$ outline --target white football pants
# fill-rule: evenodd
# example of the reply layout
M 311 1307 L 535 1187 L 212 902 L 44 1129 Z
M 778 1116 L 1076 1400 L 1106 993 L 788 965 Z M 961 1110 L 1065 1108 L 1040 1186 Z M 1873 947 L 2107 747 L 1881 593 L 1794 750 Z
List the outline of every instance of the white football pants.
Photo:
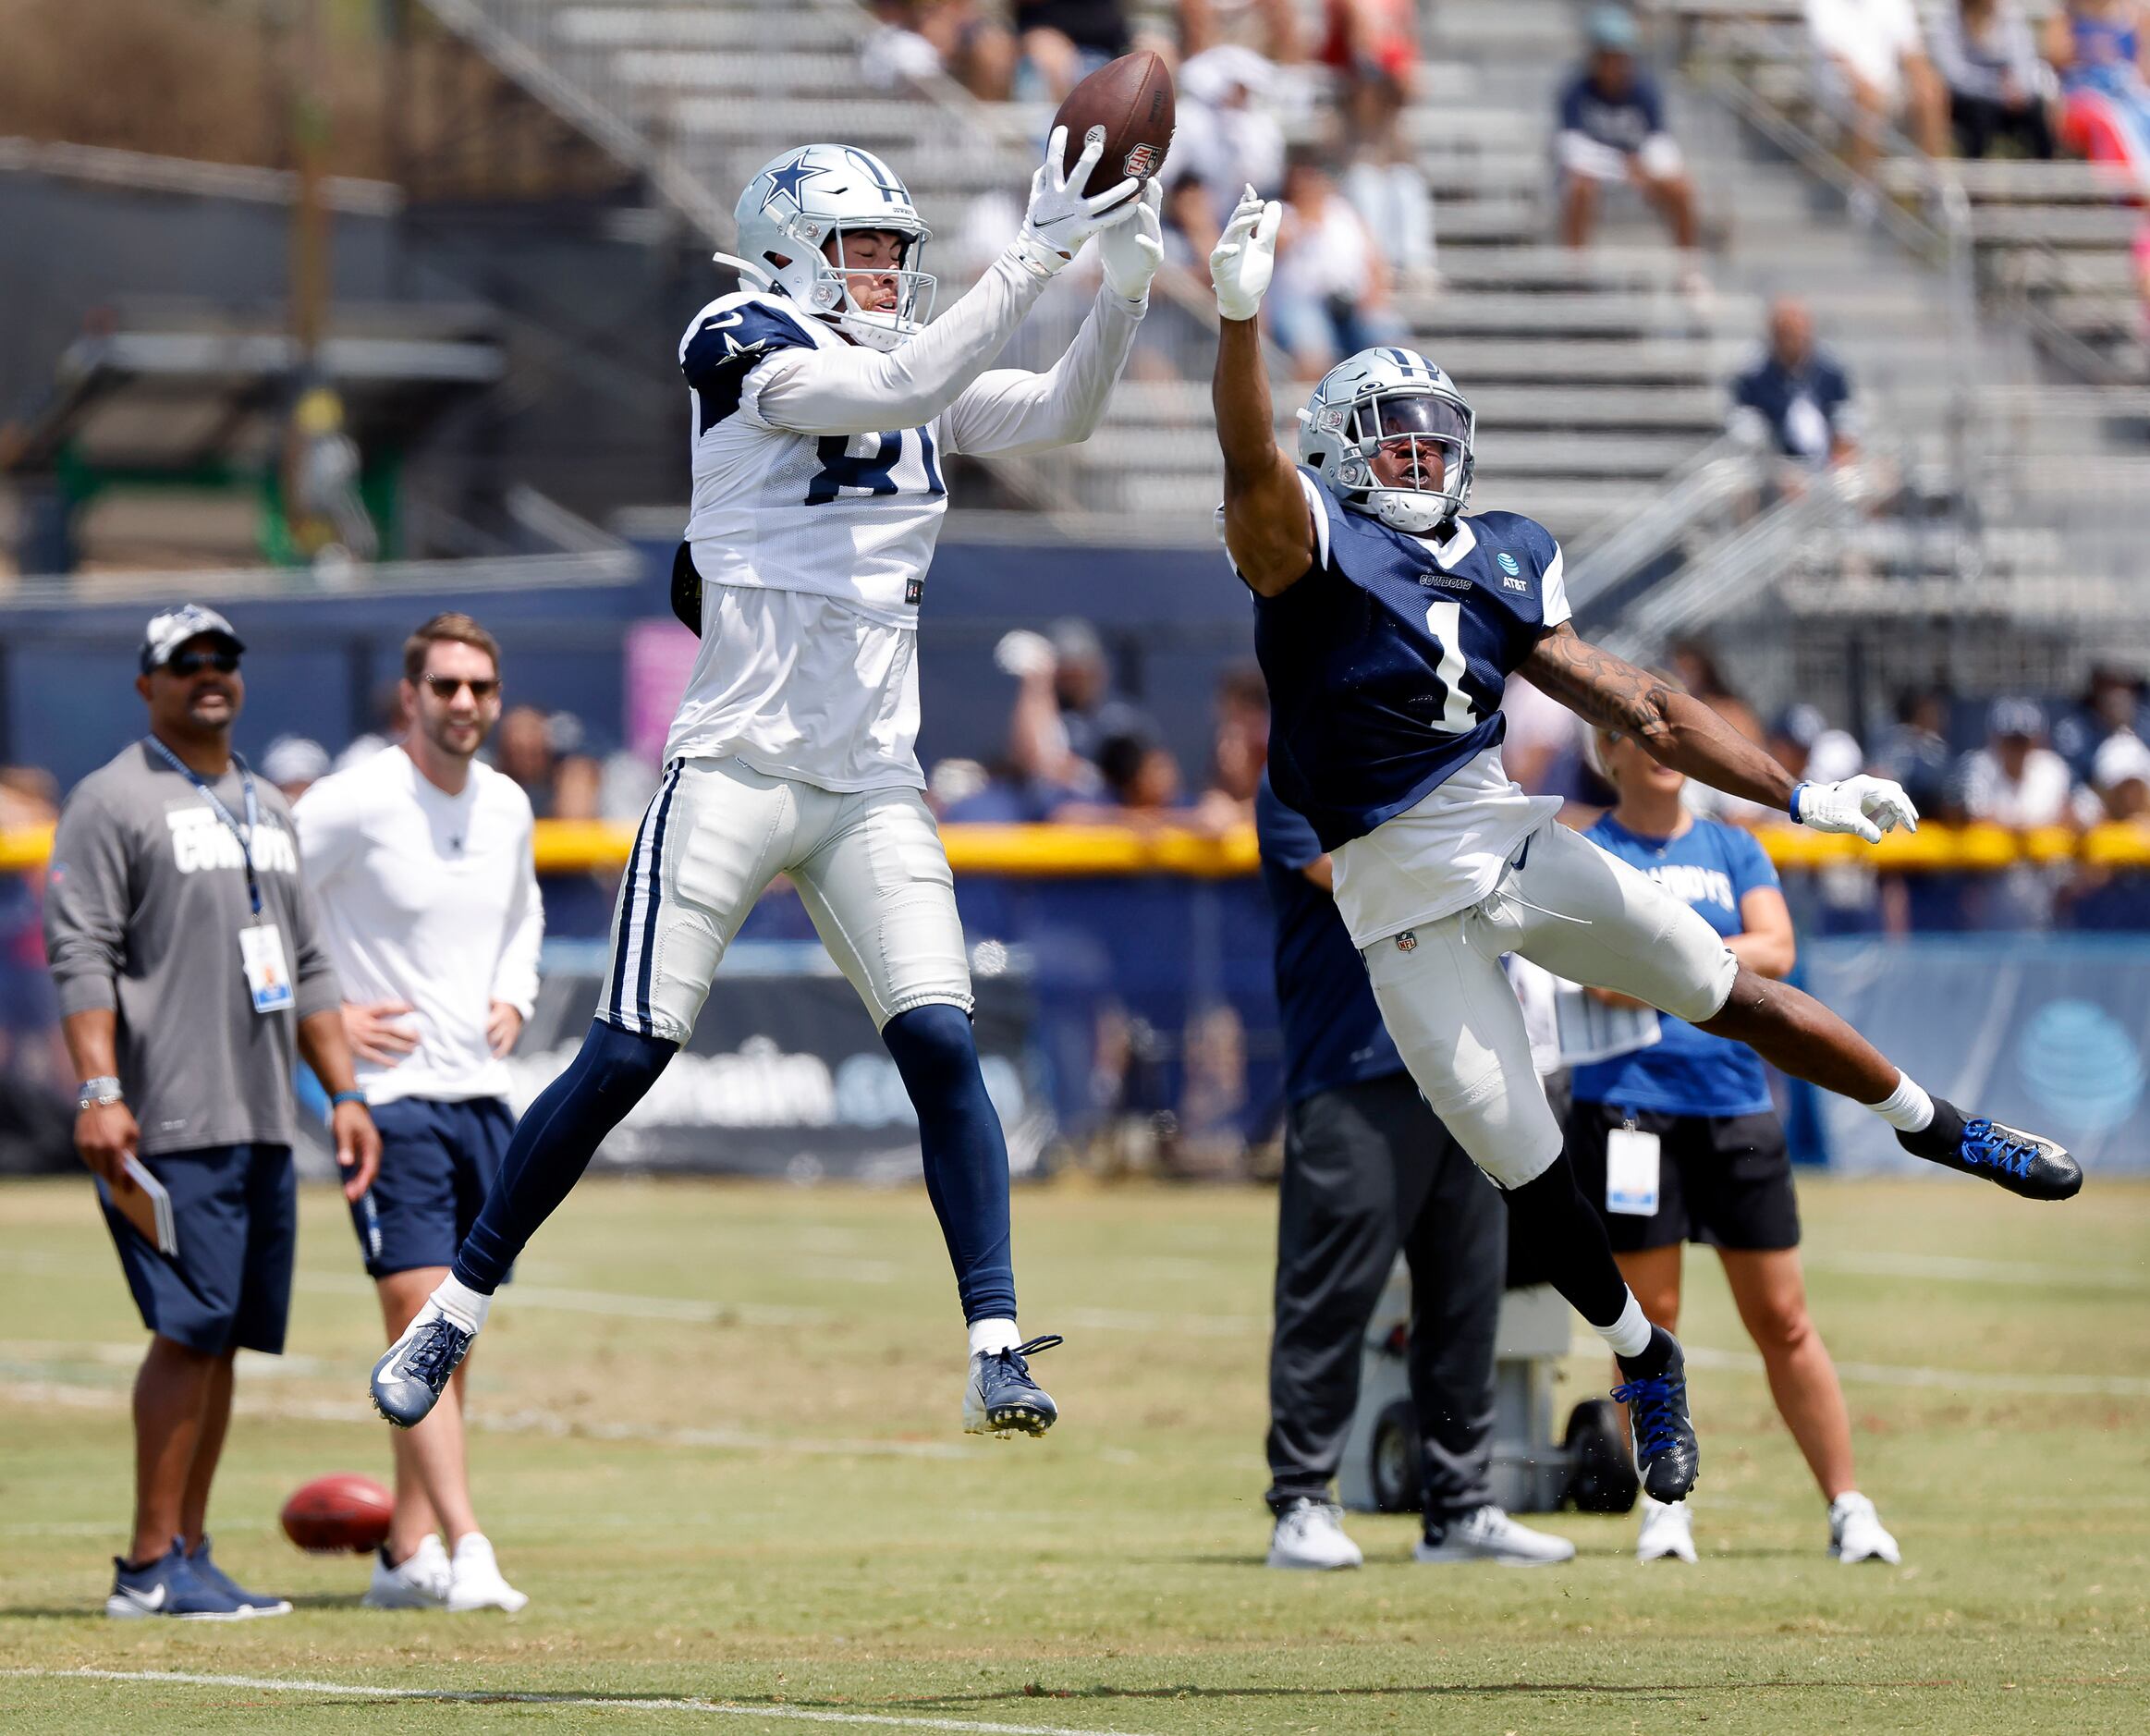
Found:
M 673 761 L 643 819 L 616 905 L 612 960 L 596 1016 L 623 1029 L 683 1044 L 690 1035 L 727 945 L 764 888 L 779 873 L 790 875 L 824 943 L 880 1027 L 903 1011 L 933 1002 L 973 1007 L 967 955 L 948 862 L 933 816 L 917 789 L 895 788 L 845 794 L 762 774 L 732 758 Z
M 1374 943 L 1362 952 L 1384 1021 L 1427 1103 L 1479 1167 L 1505 1190 L 1520 1186 L 1546 1170 L 1563 1147 L 1563 1135 L 1537 1079 L 1521 1005 L 1500 964 L 1511 951 L 1570 981 L 1625 993 L 1692 1023 L 1709 1020 L 1729 999 L 1739 964 L 1706 920 L 1639 871 L 1558 823 L 1548 822 L 1531 834 L 1489 896 L 1473 907 Z

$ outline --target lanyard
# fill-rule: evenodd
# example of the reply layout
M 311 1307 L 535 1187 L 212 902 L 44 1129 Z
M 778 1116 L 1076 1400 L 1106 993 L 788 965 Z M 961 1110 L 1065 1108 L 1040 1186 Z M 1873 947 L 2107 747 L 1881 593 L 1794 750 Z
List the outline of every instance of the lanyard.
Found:
M 234 752 L 232 757 L 241 775 L 246 820 L 244 828 L 207 782 L 184 763 L 161 740 L 151 735 L 145 743 L 193 786 L 239 843 L 252 912 L 258 918 L 263 909 L 262 894 L 250 850 L 250 841 L 258 825 L 259 817 L 255 785 L 244 760 Z

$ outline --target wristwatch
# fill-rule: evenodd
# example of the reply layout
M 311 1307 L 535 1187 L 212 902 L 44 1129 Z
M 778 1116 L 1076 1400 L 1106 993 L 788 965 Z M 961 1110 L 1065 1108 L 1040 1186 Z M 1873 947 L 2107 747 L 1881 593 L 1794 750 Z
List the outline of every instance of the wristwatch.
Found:
M 79 1107 L 85 1109 L 93 1106 L 105 1106 L 122 1100 L 123 1094 L 120 1081 L 116 1076 L 96 1076 L 81 1082 L 79 1093 Z

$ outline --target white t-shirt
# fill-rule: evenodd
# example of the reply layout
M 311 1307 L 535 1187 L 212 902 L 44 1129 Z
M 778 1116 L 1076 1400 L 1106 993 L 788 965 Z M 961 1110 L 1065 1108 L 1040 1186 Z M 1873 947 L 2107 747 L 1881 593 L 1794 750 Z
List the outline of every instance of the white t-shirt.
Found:
M 447 1102 L 508 1094 L 507 1065 L 492 1055 L 486 1031 L 492 1002 L 506 1001 L 527 1017 L 536 996 L 544 915 L 532 859 L 532 813 L 528 798 L 512 779 L 475 762 L 463 791 L 450 796 L 425 777 L 400 745 L 310 786 L 294 808 L 307 879 L 315 896 L 322 931 L 348 1001 L 403 1001 L 415 1009 L 398 1021 L 420 1036 L 418 1048 L 391 1068 L 359 1059 L 358 1080 L 374 1105 L 409 1097 Z
M 1893 100 L 1900 94 L 1902 56 L 1924 52 L 1923 32 L 1912 0 L 1804 0 L 1808 26 L 1817 50 L 1827 57 L 1847 62 L 1861 78 Z
M 2011 827 L 2033 827 L 2064 823 L 2070 812 L 2071 775 L 2064 759 L 2048 748 L 2035 747 L 2027 753 L 2021 779 L 2010 780 L 1997 757 L 1988 749 L 1976 750 L 1964 763 L 1963 804 L 1972 817 Z

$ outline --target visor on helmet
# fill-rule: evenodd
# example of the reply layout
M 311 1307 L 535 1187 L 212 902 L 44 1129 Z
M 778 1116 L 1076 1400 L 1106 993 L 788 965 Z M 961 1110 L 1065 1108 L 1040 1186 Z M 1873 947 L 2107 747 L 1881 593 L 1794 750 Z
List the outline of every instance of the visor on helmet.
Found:
M 1409 434 L 1429 434 L 1461 442 L 1470 436 L 1466 418 L 1455 404 L 1445 398 L 1421 395 L 1383 397 L 1374 404 L 1375 433 L 1368 437 L 1386 438 Z

